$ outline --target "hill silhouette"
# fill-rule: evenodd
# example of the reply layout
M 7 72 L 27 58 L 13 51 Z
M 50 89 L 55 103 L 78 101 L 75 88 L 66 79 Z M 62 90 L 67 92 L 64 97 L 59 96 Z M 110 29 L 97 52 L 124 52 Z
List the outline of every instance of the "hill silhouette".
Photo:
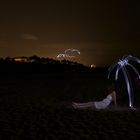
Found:
M 28 57 L 21 56 L 23 57 L 13 57 L 15 58 L 6 57 L 5 59 L 1 58 L 0 59 L 0 72 L 2 72 L 7 73 L 5 72 L 12 73 L 44 73 L 49 72 L 62 73 L 67 72 L 71 73 L 76 72 L 91 72 L 95 69 L 93 68 L 91 68 L 79 63 L 67 60 L 55 60 L 51 58 L 39 57 L 35 55 Z

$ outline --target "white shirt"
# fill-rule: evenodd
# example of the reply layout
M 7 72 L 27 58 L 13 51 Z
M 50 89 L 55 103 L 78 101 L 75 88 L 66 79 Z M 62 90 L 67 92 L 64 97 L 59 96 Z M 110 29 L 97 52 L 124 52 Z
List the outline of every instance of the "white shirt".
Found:
M 109 94 L 106 98 L 101 101 L 95 101 L 95 105 L 96 109 L 103 109 L 107 107 L 111 102 L 112 100 L 112 96 L 110 95 Z

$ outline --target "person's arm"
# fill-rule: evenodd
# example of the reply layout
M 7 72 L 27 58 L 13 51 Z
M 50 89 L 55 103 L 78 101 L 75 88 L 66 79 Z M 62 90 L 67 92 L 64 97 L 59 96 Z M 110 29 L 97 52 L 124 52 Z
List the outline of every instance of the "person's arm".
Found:
M 117 106 L 116 96 L 116 92 L 114 91 L 113 90 L 113 95 L 114 105 Z

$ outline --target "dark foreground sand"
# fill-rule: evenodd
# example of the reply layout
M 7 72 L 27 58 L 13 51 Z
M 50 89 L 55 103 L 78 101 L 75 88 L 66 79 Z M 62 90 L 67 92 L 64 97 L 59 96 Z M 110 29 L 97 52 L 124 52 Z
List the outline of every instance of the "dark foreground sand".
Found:
M 46 75 L 10 75 L 1 77 L 0 82 L 0 140 L 24 140 L 28 139 L 33 140 L 74 140 L 97 140 L 95 139 L 105 140 L 112 139 L 110 140 L 133 139 L 140 139 L 140 110 L 134 111 L 130 110 L 126 107 L 111 108 L 104 110 L 96 111 L 98 110 L 76 110 L 71 107 L 71 102 L 74 100 L 85 100 L 94 99 L 94 97 L 102 97 L 97 93 L 100 93 L 100 89 L 106 84 L 103 80 L 98 80 L 94 75 L 88 77 L 83 75 L 81 79 L 78 77 L 73 76 L 71 79 L 60 76 L 52 76 L 50 77 Z M 95 89 L 97 90 L 95 93 Z
M 52 108 L 49 106 L 41 106 L 34 104 L 29 104 L 27 105 L 21 105 L 23 106 L 14 105 L 0 106 L 0 140 L 7 139 L 15 140 L 19 140 L 23 139 L 24 140 L 28 139 L 37 140 L 43 139 L 56 140 L 63 140 L 61 139 L 68 140 L 74 140 L 79 139 L 77 140 L 101 139 L 105 140 L 112 139 L 140 139 L 140 110 L 133 111 L 126 109 L 114 109 L 116 110 L 111 109 L 96 111 L 98 110 L 75 110 L 71 108 Z

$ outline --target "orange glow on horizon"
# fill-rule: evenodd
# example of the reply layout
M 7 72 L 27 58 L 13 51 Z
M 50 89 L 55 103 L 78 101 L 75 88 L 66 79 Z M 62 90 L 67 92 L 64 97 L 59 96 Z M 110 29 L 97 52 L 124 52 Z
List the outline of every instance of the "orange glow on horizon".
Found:
M 24 57 L 18 57 L 13 59 L 17 62 L 30 62 L 32 61 L 28 58 Z

